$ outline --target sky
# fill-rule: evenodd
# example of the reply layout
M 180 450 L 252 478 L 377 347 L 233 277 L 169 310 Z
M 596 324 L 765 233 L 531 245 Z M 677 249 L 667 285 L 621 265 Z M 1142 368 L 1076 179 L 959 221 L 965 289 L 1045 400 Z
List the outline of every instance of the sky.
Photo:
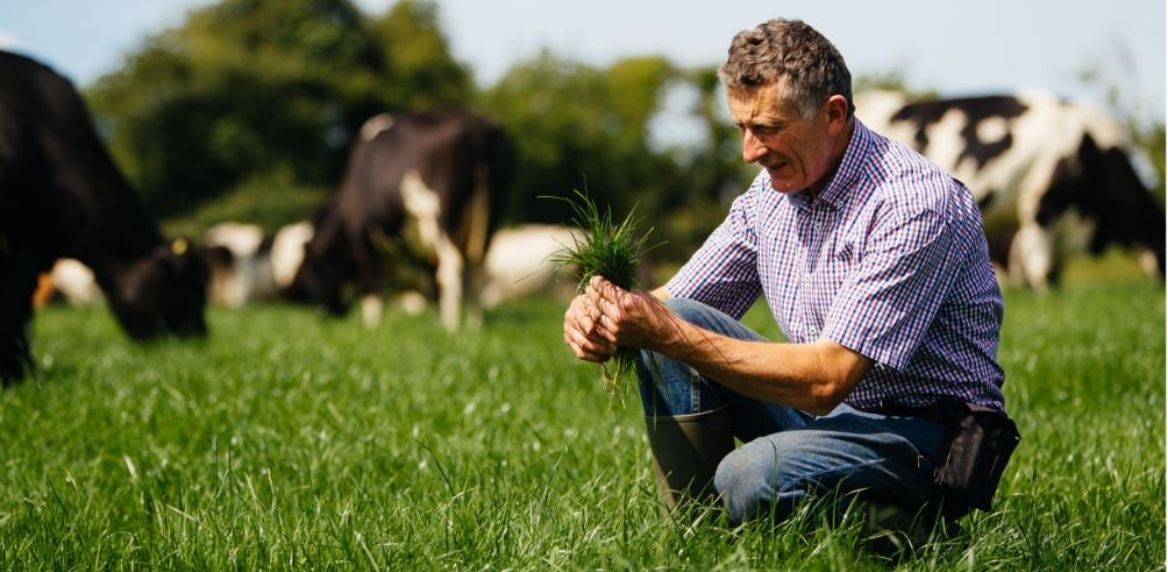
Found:
M 1163 0 L 987 0 L 971 1 L 905 0 L 824 2 L 820 0 L 587 0 L 438 0 L 440 18 L 456 58 L 471 65 L 479 85 L 492 85 L 512 64 L 532 58 L 544 46 L 560 55 L 602 66 L 624 56 L 660 54 L 683 66 L 720 63 L 733 34 L 775 16 L 803 19 L 832 40 L 844 56 L 854 76 L 899 69 L 913 88 L 931 88 L 949 96 L 1012 92 L 1020 88 L 1046 89 L 1059 95 L 1103 103 L 1102 90 L 1083 85 L 1079 72 L 1092 67 L 1119 86 L 1122 105 L 1148 118 L 1165 117 L 1165 4 Z M 0 3 L 0 44 L 38 58 L 83 86 L 114 69 L 152 33 L 180 24 L 187 10 L 208 4 L 207 0 L 5 0 Z M 367 13 L 381 13 L 394 0 L 356 0 Z

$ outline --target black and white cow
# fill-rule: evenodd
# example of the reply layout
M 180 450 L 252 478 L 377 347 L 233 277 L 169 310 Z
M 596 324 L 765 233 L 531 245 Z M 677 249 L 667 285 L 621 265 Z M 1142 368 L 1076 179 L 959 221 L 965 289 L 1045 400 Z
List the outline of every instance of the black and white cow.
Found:
M 981 207 L 992 257 L 1004 270 L 1010 283 L 1042 289 L 1056 282 L 1067 255 L 1088 251 L 1098 254 L 1110 244 L 1143 249 L 1142 262 L 1147 273 L 1164 275 L 1165 216 L 1129 161 L 1124 130 L 1115 120 L 1090 105 L 1058 99 L 1042 92 L 1023 92 L 1016 95 L 910 102 L 899 92 L 867 92 L 856 95 L 857 117 L 876 131 L 910 145 L 968 185 Z
M 307 220 L 282 227 L 272 234 L 265 234 L 259 225 L 235 222 L 225 222 L 214 225 L 202 236 L 210 268 L 209 299 L 211 303 L 231 308 L 238 308 L 257 301 L 276 301 L 290 286 L 304 258 L 306 247 L 312 236 L 312 225 Z
M 135 340 L 163 334 L 203 334 L 206 330 L 204 319 L 206 263 L 185 240 L 166 241 L 140 201 L 116 167 L 97 134 L 84 103 L 70 82 L 44 65 L 19 55 L 0 51 L 0 379 L 9 382 L 20 379 L 31 362 L 27 331 L 38 274 L 48 271 L 59 257 L 76 258 L 90 268 L 123 329 Z
M 293 298 L 320 304 L 335 314 L 345 313 L 356 297 L 382 292 L 386 276 L 403 267 L 429 267 L 437 286 L 441 321 L 449 330 L 459 327 L 463 299 L 469 307 L 467 320 L 471 325 L 482 322 L 481 294 L 485 253 L 498 217 L 513 164 L 509 139 L 502 127 L 476 115 L 459 111 L 432 111 L 395 117 L 377 116 L 368 122 L 350 157 L 348 168 L 338 192 L 314 219 L 314 235 L 289 293 Z
M 204 233 L 203 242 L 206 249 L 210 273 L 208 295 L 210 303 L 230 308 L 237 308 L 257 300 L 269 298 L 274 290 L 274 282 L 269 261 L 271 240 L 259 225 L 234 222 L 223 222 L 213 226 Z
M 574 294 L 577 282 L 574 269 L 560 268 L 550 260 L 556 255 L 587 239 L 585 233 L 579 228 L 555 225 L 530 224 L 502 229 L 495 233 L 489 246 L 485 262 L 485 284 L 482 297 L 485 307 L 492 308 L 503 302 L 543 294 L 551 294 L 567 300 Z
M 307 247 L 313 236 L 313 229 L 311 221 L 302 221 L 281 227 L 273 236 L 269 253 L 269 263 L 274 290 L 274 296 L 288 289 L 291 285 L 304 260 Z

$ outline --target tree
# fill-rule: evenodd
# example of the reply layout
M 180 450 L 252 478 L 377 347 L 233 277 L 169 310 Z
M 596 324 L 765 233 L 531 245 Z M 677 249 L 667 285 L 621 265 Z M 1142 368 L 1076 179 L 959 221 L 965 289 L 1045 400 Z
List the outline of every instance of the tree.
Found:
M 394 100 L 403 104 L 405 109 L 418 109 L 437 106 L 464 106 L 473 99 L 474 87 L 468 67 L 454 60 L 447 41 L 439 26 L 437 6 L 432 2 L 405 0 L 398 3 L 383 16 L 374 20 L 372 27 L 388 63 L 392 79 L 386 83 Z
M 615 63 L 605 70 L 561 58 L 545 50 L 532 60 L 515 65 L 482 96 L 482 106 L 506 125 L 516 140 L 520 156 L 518 175 L 512 186 L 507 219 L 512 222 L 566 222 L 570 217 L 570 210 L 554 201 L 538 200 L 539 196 L 569 196 L 573 189 L 585 190 L 601 205 L 608 205 L 617 213 L 625 213 L 639 202 L 642 213 L 653 212 L 659 197 L 670 190 L 677 177 L 669 157 L 652 151 L 648 145 L 648 124 L 659 105 L 665 84 L 676 73 L 671 63 L 660 57 L 629 58 Z
M 425 105 L 457 103 L 469 84 L 467 72 L 452 61 L 437 30 L 432 4 L 408 2 L 398 6 L 375 26 L 348 0 L 227 0 L 189 13 L 183 25 L 150 37 L 119 71 L 100 79 L 88 93 L 114 153 L 156 214 L 173 215 L 238 187 L 259 188 L 257 181 L 325 188 L 334 186 L 342 174 L 349 144 L 365 120 L 374 114 Z M 399 47 L 403 41 L 424 46 L 420 49 Z
M 853 81 L 853 95 L 870 90 L 894 91 L 904 93 L 910 100 L 917 101 L 935 100 L 940 96 L 934 88 L 915 88 L 910 86 L 903 69 L 896 68 L 882 72 L 873 72 L 857 75 Z

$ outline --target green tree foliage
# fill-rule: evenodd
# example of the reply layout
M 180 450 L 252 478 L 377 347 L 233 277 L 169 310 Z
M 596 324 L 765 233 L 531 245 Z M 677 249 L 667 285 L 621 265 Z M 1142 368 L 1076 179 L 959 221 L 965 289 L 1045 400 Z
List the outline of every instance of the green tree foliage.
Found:
M 911 86 L 906 78 L 906 72 L 900 68 L 894 68 L 883 72 L 876 72 L 857 75 L 853 80 L 853 93 L 857 94 L 868 90 L 894 91 L 903 93 L 913 101 L 936 100 L 941 95 L 933 88 L 916 88 Z
M 1163 208 L 1165 204 L 1166 152 L 1166 141 L 1165 124 L 1163 120 L 1150 120 L 1140 121 L 1129 119 L 1128 128 L 1133 138 L 1133 144 L 1147 156 L 1156 175 L 1155 184 L 1152 191 Z
M 386 86 L 395 102 L 400 102 L 405 109 L 417 109 L 436 106 L 466 106 L 473 97 L 474 89 L 469 69 L 451 56 L 448 42 L 440 28 L 437 6 L 433 3 L 407 0 L 398 3 L 383 16 L 374 20 L 372 28 L 388 61 L 392 79 Z
M 674 163 L 665 155 L 651 151 L 648 144 L 648 126 L 659 105 L 665 86 L 678 72 L 662 57 L 632 58 L 618 61 L 605 70 L 564 59 L 545 50 L 533 59 L 513 66 L 495 86 L 483 92 L 482 105 L 508 127 L 516 141 L 520 158 L 516 179 L 512 185 L 507 219 L 518 221 L 567 222 L 571 214 L 560 201 L 537 200 L 539 196 L 570 196 L 573 189 L 585 189 L 597 202 L 623 214 L 639 203 L 642 212 L 655 212 L 658 197 L 675 188 L 677 177 Z
M 703 66 L 682 71 L 677 78 L 678 84 L 692 89 L 697 97 L 690 112 L 701 124 L 700 136 L 682 148 L 671 150 L 671 156 L 677 166 L 679 179 L 674 188 L 657 199 L 658 211 L 666 214 L 657 218 L 661 236 L 668 240 L 653 251 L 654 256 L 675 261 L 684 260 L 720 222 L 732 198 L 742 192 L 757 172 L 757 167 L 742 163 L 739 135 L 736 127 L 727 119 L 725 98 L 717 76 L 717 66 Z
M 451 59 L 438 29 L 431 3 L 402 2 L 374 25 L 348 0 L 226 0 L 190 13 L 181 26 L 149 38 L 121 70 L 99 80 L 88 93 L 115 154 L 154 211 L 167 216 L 190 209 L 202 201 L 243 186 L 256 189 L 249 181 L 285 181 L 292 186 L 333 187 L 342 174 L 349 143 L 364 121 L 376 113 L 420 106 L 459 103 L 469 84 L 468 74 Z M 399 48 L 405 41 L 421 48 Z

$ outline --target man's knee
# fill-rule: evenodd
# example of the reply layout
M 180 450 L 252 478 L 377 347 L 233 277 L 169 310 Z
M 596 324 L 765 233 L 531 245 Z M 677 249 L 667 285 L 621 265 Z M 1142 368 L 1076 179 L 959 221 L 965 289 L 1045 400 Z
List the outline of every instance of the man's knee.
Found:
M 734 521 L 740 522 L 769 514 L 780 520 L 789 516 L 799 502 L 815 492 L 822 484 L 817 477 L 825 473 L 820 459 L 816 459 L 814 453 L 820 445 L 804 437 L 804 432 L 793 431 L 778 433 L 749 442 L 731 453 L 721 462 L 715 476 L 715 488 L 721 496 L 729 514 Z
M 726 456 L 718 466 L 715 477 L 715 486 L 731 518 L 736 522 L 740 522 L 751 519 L 773 507 L 781 487 L 781 467 L 783 454 L 777 444 L 768 440 L 756 440 L 737 449 Z
M 688 322 L 700 326 L 706 326 L 710 321 L 712 308 L 700 302 L 684 298 L 668 298 L 663 302 L 672 312 Z

